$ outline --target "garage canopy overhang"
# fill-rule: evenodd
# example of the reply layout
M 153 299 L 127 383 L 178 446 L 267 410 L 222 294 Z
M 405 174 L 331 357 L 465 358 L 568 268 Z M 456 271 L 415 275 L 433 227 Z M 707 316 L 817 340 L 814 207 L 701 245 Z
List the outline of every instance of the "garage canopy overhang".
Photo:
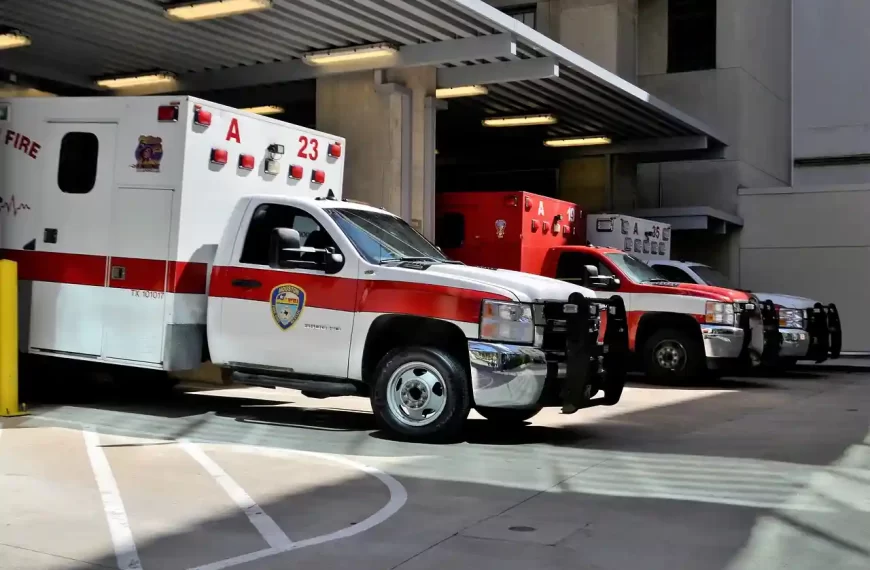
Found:
M 705 125 L 480 0 L 273 0 L 270 9 L 226 18 L 192 22 L 173 21 L 165 16 L 166 0 L 3 0 L 2 24 L 27 33 L 33 42 L 27 48 L 0 50 L 0 68 L 69 85 L 96 89 L 95 79 L 159 71 L 172 73 L 175 82 L 147 92 L 204 92 L 288 82 L 353 71 L 422 66 L 437 66 L 438 88 L 483 84 L 488 94 L 461 99 L 463 105 L 473 105 L 484 116 L 553 114 L 559 121 L 546 127 L 547 138 L 607 137 L 620 152 L 688 151 L 720 147 L 726 142 Z M 304 62 L 305 53 L 385 42 L 396 48 L 394 54 L 375 63 L 363 62 L 317 67 Z
M 725 234 L 734 229 L 741 228 L 744 224 L 743 219 L 739 216 L 709 207 L 691 207 L 655 208 L 635 210 L 631 215 L 664 223 L 669 224 L 674 231 L 689 230 L 695 230 L 706 231 L 717 234 Z

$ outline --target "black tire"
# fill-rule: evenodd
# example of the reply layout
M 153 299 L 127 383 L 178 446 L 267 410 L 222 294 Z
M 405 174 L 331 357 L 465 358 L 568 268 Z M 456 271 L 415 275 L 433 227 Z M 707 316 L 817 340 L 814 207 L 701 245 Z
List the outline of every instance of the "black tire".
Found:
M 685 380 L 698 377 L 706 368 L 706 359 L 703 344 L 700 338 L 686 331 L 678 329 L 662 329 L 652 334 L 645 342 L 643 348 L 644 367 L 646 374 L 652 378 L 663 380 Z M 673 352 L 677 354 L 672 358 L 659 358 Z M 673 366 L 663 365 L 662 360 L 666 362 L 675 361 Z M 669 348 L 673 350 L 666 353 L 660 352 Z
M 524 409 L 494 408 L 479 407 L 475 407 L 476 411 L 489 421 L 495 422 L 506 426 L 521 425 L 539 413 L 542 408 Z
M 383 357 L 377 367 L 370 399 L 376 420 L 380 427 L 408 439 L 423 441 L 445 441 L 454 438 L 461 432 L 471 407 L 470 383 L 464 367 L 457 358 L 440 349 L 424 347 L 405 347 L 393 350 Z M 421 371 L 435 371 L 443 382 L 440 389 L 443 406 L 437 416 L 428 423 L 410 426 L 408 417 L 391 405 L 390 398 L 401 398 L 402 382 L 401 377 L 393 380 L 393 376 L 403 371 L 413 375 Z M 439 390 L 437 381 L 432 390 L 433 395 Z M 394 394 L 390 395 L 391 381 L 394 385 Z M 416 363 L 420 367 L 414 369 Z

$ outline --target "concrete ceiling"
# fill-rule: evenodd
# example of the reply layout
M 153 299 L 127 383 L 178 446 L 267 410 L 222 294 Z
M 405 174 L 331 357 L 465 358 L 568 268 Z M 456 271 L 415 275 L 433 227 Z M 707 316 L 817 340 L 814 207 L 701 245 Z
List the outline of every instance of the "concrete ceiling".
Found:
M 299 61 L 304 52 L 387 41 L 401 48 L 396 65 L 436 65 L 439 69 L 439 81 L 476 80 L 488 82 L 490 94 L 461 101 L 487 115 L 555 113 L 560 123 L 545 128 L 547 137 L 606 135 L 617 141 L 685 140 L 696 146 L 717 145 L 725 142 L 709 128 L 479 0 L 275 0 L 270 10 L 227 18 L 197 22 L 176 22 L 167 18 L 160 4 L 166 0 L 0 0 L 0 24 L 18 28 L 32 37 L 32 46 L 0 51 L 0 69 L 79 87 L 93 87 L 95 78 L 160 70 L 177 74 L 179 90 L 201 92 L 217 89 L 242 88 L 314 78 L 317 74 Z

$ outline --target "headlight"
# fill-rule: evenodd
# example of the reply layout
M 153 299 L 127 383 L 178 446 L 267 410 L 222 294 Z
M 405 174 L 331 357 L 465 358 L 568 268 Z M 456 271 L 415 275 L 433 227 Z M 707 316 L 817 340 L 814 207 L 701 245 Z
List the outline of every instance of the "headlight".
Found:
M 779 323 L 779 327 L 783 328 L 804 329 L 806 321 L 806 314 L 804 310 L 787 308 L 778 308 Z
M 531 305 L 493 301 L 484 301 L 480 326 L 480 338 L 499 342 L 534 343 L 535 329 Z
M 734 326 L 735 322 L 735 316 L 734 305 L 731 303 L 708 301 L 706 304 L 706 309 L 705 322 L 711 324 L 716 324 Z

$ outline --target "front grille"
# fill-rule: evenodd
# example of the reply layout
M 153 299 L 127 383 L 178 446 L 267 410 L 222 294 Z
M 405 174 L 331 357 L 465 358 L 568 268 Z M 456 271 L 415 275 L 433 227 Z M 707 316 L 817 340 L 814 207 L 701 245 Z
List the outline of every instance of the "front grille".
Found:
M 564 361 L 567 337 L 567 323 L 564 308 L 568 301 L 561 301 L 548 301 L 535 305 L 534 315 L 536 326 L 543 327 L 542 349 L 547 355 L 548 361 Z M 594 331 L 600 330 L 600 312 L 594 321 Z

